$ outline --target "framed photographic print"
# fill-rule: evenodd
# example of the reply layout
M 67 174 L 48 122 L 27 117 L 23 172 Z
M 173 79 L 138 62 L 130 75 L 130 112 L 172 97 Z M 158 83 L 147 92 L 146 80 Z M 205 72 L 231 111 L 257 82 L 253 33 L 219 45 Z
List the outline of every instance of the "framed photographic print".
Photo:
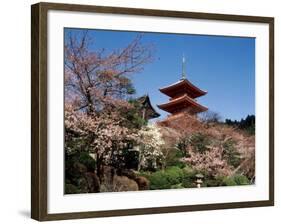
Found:
M 42 221 L 51 220 L 177 212 L 246 207 L 269 206 L 274 205 L 274 19 L 269 17 L 230 15 L 188 12 L 47 3 L 32 4 L 32 196 L 32 218 Z

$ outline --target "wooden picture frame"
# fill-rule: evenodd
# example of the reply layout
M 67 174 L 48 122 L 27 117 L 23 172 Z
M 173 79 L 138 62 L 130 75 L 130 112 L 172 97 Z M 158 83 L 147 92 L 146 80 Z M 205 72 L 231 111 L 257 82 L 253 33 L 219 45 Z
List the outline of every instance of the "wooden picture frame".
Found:
M 31 35 L 32 42 L 31 49 L 31 57 L 32 61 L 31 68 L 31 119 L 32 146 L 31 149 L 32 160 L 31 169 L 31 218 L 41 221 L 52 220 L 104 217 L 163 213 L 221 209 L 234 208 L 242 208 L 251 207 L 270 206 L 274 206 L 274 18 L 268 17 L 229 15 L 191 12 L 158 10 L 96 6 L 48 3 L 39 3 L 31 6 L 31 26 L 32 30 Z M 47 113 L 48 109 L 48 101 L 47 97 L 48 93 L 47 81 L 48 77 L 47 72 L 48 68 L 47 64 L 48 58 L 47 52 L 48 44 L 48 22 L 47 15 L 50 10 L 57 11 L 98 13 L 128 15 L 173 18 L 186 18 L 219 21 L 260 23 L 269 25 L 269 118 L 269 184 L 268 200 L 247 201 L 228 203 L 201 204 L 195 205 L 173 206 L 141 208 L 121 209 L 102 211 L 71 212 L 61 213 L 48 213 L 48 149 L 47 133 L 48 119 Z

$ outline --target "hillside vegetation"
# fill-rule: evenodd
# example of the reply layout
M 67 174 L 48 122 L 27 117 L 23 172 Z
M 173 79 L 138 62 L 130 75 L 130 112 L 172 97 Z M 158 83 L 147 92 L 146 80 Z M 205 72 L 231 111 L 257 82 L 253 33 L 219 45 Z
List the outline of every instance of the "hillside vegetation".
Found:
M 198 175 L 202 176 L 202 180 L 201 187 L 211 187 L 255 184 L 255 137 L 246 130 L 240 128 L 235 125 L 217 122 L 218 121 L 201 121 L 196 117 L 186 114 L 181 115 L 151 124 L 144 124 L 136 133 L 132 145 L 125 144 L 122 150 L 117 150 L 100 165 L 100 171 L 97 173 L 97 162 L 96 155 L 92 152 L 84 152 L 79 150 L 75 153 L 66 153 L 66 193 L 72 193 L 127 191 L 166 189 L 189 188 L 197 187 Z M 73 138 L 81 143 L 81 138 Z M 76 141 L 72 142 L 76 145 Z
M 168 158 L 166 166 L 180 164 L 184 167 L 188 167 L 189 171 L 192 171 L 194 175 L 200 173 L 204 175 L 203 186 L 237 185 L 254 183 L 255 179 L 255 136 L 243 129 L 231 124 L 210 121 L 201 121 L 195 117 L 187 114 L 182 114 L 177 117 L 172 117 L 157 123 L 159 127 L 166 145 L 165 153 L 167 158 L 174 157 L 175 162 L 171 162 Z

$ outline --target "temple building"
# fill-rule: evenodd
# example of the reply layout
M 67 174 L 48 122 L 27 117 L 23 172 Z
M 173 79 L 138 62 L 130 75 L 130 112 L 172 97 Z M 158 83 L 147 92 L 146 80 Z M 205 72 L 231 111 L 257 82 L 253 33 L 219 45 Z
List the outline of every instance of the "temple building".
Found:
M 181 114 L 186 113 L 193 115 L 195 115 L 198 113 L 203 112 L 208 110 L 208 108 L 198 103 L 196 99 L 197 98 L 206 94 L 207 92 L 200 89 L 194 85 L 188 80 L 186 79 L 185 66 L 185 59 L 183 56 L 182 69 L 182 78 L 177 82 L 168 86 L 159 89 L 162 93 L 170 97 L 169 102 L 163 104 L 157 105 L 159 108 L 171 114 L 169 117 Z
M 141 104 L 140 116 L 145 120 L 147 120 L 159 117 L 160 115 L 160 114 L 156 112 L 156 111 L 151 104 L 150 99 L 148 95 L 145 95 L 141 97 L 136 100 Z

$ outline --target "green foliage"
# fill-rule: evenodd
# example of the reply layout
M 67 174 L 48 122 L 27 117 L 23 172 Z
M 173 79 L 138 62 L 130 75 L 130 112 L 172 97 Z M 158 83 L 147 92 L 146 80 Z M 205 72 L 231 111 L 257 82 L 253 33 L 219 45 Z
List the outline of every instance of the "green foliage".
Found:
M 65 175 L 66 179 L 70 180 L 72 182 L 73 179 L 79 179 L 77 178 L 81 177 L 81 173 L 77 166 L 75 165 L 79 164 L 80 165 L 82 163 L 79 163 L 79 153 L 76 152 L 76 153 L 68 155 L 67 153 L 65 156 Z
M 168 189 L 172 186 L 171 185 L 168 181 L 164 171 L 158 171 L 154 173 L 149 177 L 150 184 L 150 188 L 151 190 L 158 189 Z
M 75 185 L 71 184 L 65 184 L 65 194 L 73 194 L 80 193 L 80 191 Z
M 86 152 L 81 152 L 78 156 L 77 160 L 81 163 L 87 167 L 88 171 L 95 171 L 96 167 L 96 161 Z
M 250 182 L 246 176 L 242 175 L 235 175 L 233 176 L 224 178 L 223 183 L 223 185 L 229 186 L 244 185 L 249 185 L 250 183 Z
M 96 168 L 96 163 L 94 159 L 86 152 L 77 152 L 70 155 L 66 153 L 65 158 L 65 192 L 68 193 L 83 193 L 88 192 L 88 185 L 86 180 L 83 176 L 85 172 L 89 171 L 94 172 Z
M 237 185 L 233 178 L 225 178 L 223 182 L 224 185 L 227 186 L 236 186 Z
M 137 169 L 138 165 L 138 156 L 139 156 L 138 152 L 129 150 L 131 148 L 133 148 L 133 144 L 128 143 L 127 147 L 120 150 L 111 158 L 109 165 L 117 169 Z
M 245 130 L 248 134 L 253 135 L 255 134 L 255 115 L 246 115 L 248 116 L 244 119 L 239 120 L 241 121 L 234 120 L 234 121 L 230 119 L 226 119 L 225 122 L 228 125 L 235 126 L 242 130 Z
M 90 147 L 89 142 L 87 137 L 81 136 L 80 136 L 72 131 L 68 129 L 65 129 L 65 149 L 68 154 L 73 154 L 77 152 L 85 151 L 89 151 L 90 149 Z
M 190 140 L 188 136 L 182 138 L 177 142 L 176 147 L 180 153 L 178 153 L 179 158 L 180 157 L 184 157 L 188 156 L 187 149 L 188 146 L 190 142 Z
M 202 153 L 206 151 L 207 149 L 207 147 L 211 142 L 210 138 L 208 136 L 201 133 L 197 133 L 193 135 L 192 135 L 190 139 L 190 145 L 194 147 L 198 152 Z
M 170 167 L 165 170 L 166 175 L 168 180 L 171 185 L 179 184 L 182 180 L 183 174 L 183 170 L 178 167 L 174 166 L 175 167 Z
M 122 89 L 125 94 L 131 95 L 136 93 L 136 90 L 132 82 L 133 81 L 128 78 L 123 76 L 120 76 L 119 78 L 121 82 L 120 83 L 120 89 Z
M 221 176 L 212 177 L 208 176 L 204 179 L 203 186 L 204 187 L 215 187 L 222 186 L 224 185 L 224 181 L 225 177 Z
M 178 183 L 180 184 L 173 185 L 172 184 L 171 189 L 180 189 L 184 188 L 182 183 Z
M 237 150 L 235 146 L 235 142 L 231 139 L 229 139 L 223 143 L 223 147 L 224 151 L 223 153 L 223 157 L 227 160 L 228 164 L 234 167 L 238 167 L 241 162 L 241 156 L 239 152 Z
M 130 124 L 126 125 L 129 126 L 131 128 L 135 128 L 139 129 L 143 126 L 147 124 L 147 121 L 142 118 L 139 114 L 140 113 L 136 112 L 133 108 L 132 110 L 127 111 L 126 115 L 125 113 L 124 115 L 129 122 L 130 120 Z
M 127 120 L 128 122 L 124 125 L 127 126 L 129 128 L 135 128 L 139 129 L 143 126 L 147 124 L 147 121 L 144 119 L 142 117 L 140 113 L 141 109 L 142 106 L 140 102 L 139 102 L 135 99 L 130 99 L 128 102 L 133 106 L 132 108 L 128 110 L 121 114 L 125 117 L 126 122 Z
M 187 166 L 187 167 L 184 168 L 183 171 L 182 186 L 186 188 L 191 188 L 196 187 L 195 181 L 196 179 L 195 174 L 196 176 L 197 172 L 191 168 Z
M 250 126 L 246 128 L 245 129 L 246 132 L 250 135 L 255 135 L 255 126 L 253 125 L 251 126 Z
M 239 185 L 249 185 L 250 183 L 249 179 L 245 176 L 243 175 L 236 175 L 235 174 L 234 179 L 238 186 Z
M 182 150 L 177 147 L 172 149 L 170 149 L 168 154 L 165 159 L 165 164 L 167 167 L 176 166 L 180 168 L 184 168 L 186 164 L 183 162 L 179 160 L 183 157 L 184 157 L 184 154 Z
M 165 170 L 157 171 L 151 174 L 148 178 L 150 182 L 150 189 L 169 189 L 173 187 L 171 186 L 179 185 L 181 183 L 183 175 L 183 170 L 178 167 L 169 167 L 169 168 Z
M 177 158 L 177 160 L 169 162 L 168 163 L 167 165 L 170 166 L 175 166 L 182 169 L 183 168 L 186 166 L 186 163 L 183 162 L 178 160 Z
M 142 176 L 148 179 L 150 178 L 151 173 L 148 171 L 140 171 L 138 174 L 138 176 Z

